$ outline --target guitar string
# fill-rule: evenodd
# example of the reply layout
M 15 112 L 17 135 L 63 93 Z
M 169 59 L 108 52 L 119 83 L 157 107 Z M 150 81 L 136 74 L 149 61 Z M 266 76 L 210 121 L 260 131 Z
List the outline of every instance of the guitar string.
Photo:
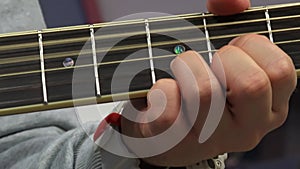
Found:
M 4 88 L 0 88 L 0 93 L 2 92 L 6 92 L 10 89 L 13 89 L 14 91 L 19 90 L 17 91 L 23 90 L 30 89 L 35 86 L 40 86 L 40 84 L 31 84 L 27 85 L 17 86 L 12 86 Z M 145 61 L 150 59 L 148 58 L 137 58 L 139 59 L 134 59 L 123 61 L 116 61 L 113 63 L 101 63 L 98 65 L 114 64 L 121 63 L 126 62 L 124 63 L 139 61 Z M 155 60 L 167 58 L 173 58 L 177 57 L 173 54 L 169 54 L 171 55 L 166 55 L 153 57 L 153 60 Z M 68 69 L 82 68 L 90 66 L 91 67 L 95 65 L 91 64 L 90 65 L 86 65 L 78 66 L 70 68 L 67 68 Z M 51 69 L 45 70 L 46 72 L 53 71 L 66 70 L 66 68 L 59 68 L 60 69 Z M 198 51 L 199 54 L 203 54 L 208 53 L 208 51 Z M 64 81 L 66 82 L 61 82 L 61 86 L 63 84 L 68 84 L 71 82 L 67 81 Z M 41 71 L 36 71 L 34 72 L 29 72 L 32 73 L 38 73 Z M 210 52 L 216 52 L 219 50 L 213 50 Z M 297 74 L 300 70 L 300 69 L 296 69 Z M 129 74 L 125 74 L 124 76 L 128 75 Z M 167 69 L 169 68 L 164 68 Z M 22 74 L 21 72 L 20 75 Z M 1 79 L 1 75 L 0 77 Z
M 86 37 L 72 38 L 58 40 L 54 40 L 44 41 L 43 47 L 44 46 L 60 45 L 67 44 L 81 42 L 85 42 L 89 40 L 89 36 Z M 258 19 L 248 20 L 229 22 L 225 23 L 221 23 L 207 24 L 207 28 L 212 28 L 224 26 L 230 26 L 242 24 L 256 23 L 261 22 L 265 22 L 268 20 L 265 18 L 261 19 Z M 137 31 L 139 32 L 120 33 L 109 35 L 101 35 L 95 36 L 95 40 L 100 40 L 118 38 L 127 37 L 132 36 L 145 35 L 145 31 Z M 199 29 L 204 28 L 204 25 L 197 25 L 193 26 L 188 26 L 176 28 L 172 28 L 156 29 L 151 30 L 151 33 L 156 34 L 167 32 L 183 31 L 197 28 Z M 32 42 L 30 43 L 18 44 L 6 45 L 0 46 L 0 51 L 8 50 L 21 49 L 27 48 L 36 47 L 38 46 L 38 42 Z M 275 21 L 289 19 L 293 19 L 300 18 L 300 15 L 290 15 L 292 16 L 287 16 L 270 18 L 271 21 Z
M 76 51 L 58 52 L 54 53 L 44 54 L 45 60 L 58 58 L 69 57 L 76 55 L 76 56 L 80 53 L 83 55 L 87 54 L 91 54 L 92 50 L 83 49 L 81 52 L 80 50 Z M 0 65 L 18 63 L 32 61 L 39 60 L 38 55 L 39 57 L 38 53 L 37 55 L 32 55 L 19 57 L 9 58 L 0 59 Z M 118 46 L 113 48 L 109 50 L 109 48 L 97 48 L 97 53 L 101 53 L 109 51 L 113 52 L 118 51 L 122 51 L 143 48 L 147 47 L 147 43 L 143 44 L 129 45 Z M 189 39 L 180 41 L 176 40 L 170 41 L 166 41 L 154 43 L 152 45 L 153 47 L 157 47 L 169 45 L 174 44 L 196 42 L 206 41 L 206 38 L 196 38 L 194 39 Z M 211 37 L 210 40 L 217 40 L 229 38 L 233 38 L 247 34 L 251 33 L 256 34 L 266 34 L 270 32 L 268 31 L 258 31 L 256 32 L 251 32 L 236 34 L 223 35 Z M 300 26 L 295 28 L 289 28 L 273 30 L 272 32 L 275 33 L 294 31 L 300 30 Z M 274 44 L 293 43 L 298 42 L 296 38 L 295 40 L 291 40 L 279 42 L 277 42 Z
M 19 92 L 23 90 L 30 89 L 32 89 L 32 87 L 40 87 L 40 85 L 38 84 L 30 84 L 32 85 L 22 86 L 18 86 L 13 88 L 14 91 L 18 90 Z M 5 89 L 1 88 L 3 89 L 0 88 L 0 93 L 4 91 L 4 92 L 8 92 L 6 91 L 10 88 L 3 88 Z M 68 85 L 71 83 L 64 81 L 66 82 L 64 82 L 59 85 Z M 299 68 L 298 70 L 296 70 L 298 76 L 299 78 L 300 72 Z M 112 94 L 106 94 L 108 95 L 103 95 L 107 97 L 108 96 L 114 95 Z M 162 56 L 165 57 L 171 57 L 169 56 Z M 1 113 L 1 108 L 0 111 Z M 137 89 L 136 91 L 138 91 Z M 10 101 L 9 103 L 11 103 Z
M 114 61 L 98 63 L 98 66 L 111 65 L 116 64 L 133 62 L 144 61 L 149 60 L 148 56 L 143 58 L 134 59 L 122 60 Z M 64 70 L 82 68 L 95 66 L 92 64 L 87 64 L 85 65 L 78 65 L 71 67 L 63 67 L 57 68 L 45 69 L 45 72 L 50 72 Z M 32 74 L 39 73 L 42 71 L 40 70 L 31 70 L 33 71 L 29 71 L 10 73 L 0 75 L 0 78 L 5 77 L 9 77 L 14 76 Z M 280 44 L 278 45 L 287 44 L 296 43 L 300 42 L 300 39 L 296 39 L 298 40 L 293 40 L 277 42 L 274 44 Z M 170 55 L 154 56 L 153 57 L 154 60 L 159 59 L 174 57 L 177 56 L 174 54 L 168 54 Z M 205 54 L 211 51 L 204 50 L 202 51 L 196 51 L 200 54 Z M 216 50 L 212 50 L 212 52 L 216 52 L 220 49 L 214 49 Z
M 123 60 L 107 62 L 99 63 L 98 66 L 105 65 L 115 64 L 122 63 L 130 62 L 135 61 L 147 60 L 149 58 L 138 58 L 140 59 L 135 59 Z M 40 71 L 41 70 L 37 70 L 33 71 L 29 71 L 13 73 L 4 74 L 0 75 L 0 77 L 4 77 L 20 75 L 36 73 L 39 73 Z M 274 44 L 281 44 L 279 45 L 285 44 L 296 43 L 300 42 L 300 39 L 296 40 L 293 40 L 278 42 Z M 47 69 L 45 70 L 46 72 L 58 70 L 64 70 L 69 68 L 62 67 L 61 68 L 57 68 Z M 74 66 L 75 68 L 93 66 L 91 65 L 82 65 L 80 66 Z M 201 53 L 206 53 L 210 51 L 198 51 L 201 55 Z M 157 56 L 153 58 L 155 59 L 158 58 L 163 58 L 164 56 Z M 84 54 L 90 54 L 90 52 L 86 53 Z M 214 52 L 216 51 L 218 50 L 214 50 Z M 174 54 L 171 55 L 174 56 Z
M 215 24 L 207 25 L 207 27 L 214 27 L 228 25 L 242 24 L 244 23 L 259 22 L 266 21 L 266 19 L 257 19 L 255 20 L 250 20 L 233 22 L 223 23 L 219 23 Z M 135 46 L 133 45 L 126 48 L 127 47 L 119 47 L 112 49 L 116 51 L 121 50 L 122 50 L 145 47 L 143 45 L 139 45 Z M 295 15 L 291 16 L 287 16 L 281 17 L 271 18 L 271 20 L 280 20 L 287 19 L 296 18 L 300 17 L 300 15 Z M 225 38 L 233 37 L 241 35 L 244 35 L 242 34 L 235 34 L 230 35 L 226 35 L 222 36 L 211 37 L 211 40 Z M 299 28 L 288 28 L 290 29 L 273 30 L 273 32 L 291 31 L 295 30 L 299 30 Z M 158 46 L 168 44 L 175 44 L 179 42 L 177 41 L 172 41 L 174 42 L 170 42 L 160 43 L 154 44 L 154 46 Z M 186 42 L 191 42 L 196 41 L 207 40 L 203 38 L 202 40 L 201 38 L 199 39 L 186 40 Z M 6 62 L 4 60 L 8 60 L 7 59 L 3 59 L 3 60 L 4 62 L 0 62 L 0 64 L 15 63 L 19 63 L 17 62 Z M 67 52 L 66 51 L 65 55 L 59 56 L 61 57 L 68 56 L 66 53 L 72 54 L 78 55 L 77 54 L 79 53 L 75 52 L 71 53 Z M 49 44 L 46 40 L 45 44 L 52 45 L 56 44 L 55 43 L 55 41 L 50 41 Z M 47 58 L 59 58 L 57 57 L 59 53 L 54 53 L 55 54 L 51 55 L 52 57 Z M 263 31 L 261 32 L 252 32 L 255 33 L 261 34 L 265 33 L 269 33 L 267 31 Z M 297 40 L 290 40 L 289 43 L 293 43 L 297 42 Z M 101 48 L 100 52 L 103 52 L 108 50 L 102 49 Z M 278 42 L 278 44 L 282 44 L 287 42 Z M 107 38 L 112 37 L 109 35 L 103 38 Z M 158 32 L 163 30 L 154 30 L 154 32 L 156 31 Z M 164 29 L 164 31 L 167 31 L 171 29 L 169 29 Z M 120 35 L 114 35 L 117 37 Z M 70 39 L 69 42 L 72 42 Z M 266 9 L 262 9 L 260 10 L 264 10 Z M 160 21 L 162 20 L 158 20 L 156 21 Z M 29 58 L 27 61 L 30 60 Z M 177 29 L 173 30 L 176 31 L 176 30 Z M 300 5 L 300 4 L 296 4 L 299 5 Z M 200 27 L 202 26 L 197 26 Z M 187 28 L 182 28 L 185 29 Z M 13 57 L 12 60 L 14 59 Z
M 299 39 L 297 40 L 292 40 L 286 41 L 278 42 L 275 44 L 286 44 L 298 42 L 300 41 Z M 166 55 L 164 56 L 162 57 L 169 57 Z M 260 9 L 263 10 L 265 9 Z M 206 50 L 206 52 L 207 52 L 207 51 Z M 174 56 L 174 55 L 173 54 L 173 56 Z M 1 110 L 1 109 L 0 108 L 0 110 Z

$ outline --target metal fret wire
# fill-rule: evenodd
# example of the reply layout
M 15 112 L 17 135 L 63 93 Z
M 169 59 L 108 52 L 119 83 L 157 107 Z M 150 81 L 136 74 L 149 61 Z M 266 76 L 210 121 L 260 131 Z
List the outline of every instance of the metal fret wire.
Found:
M 212 63 L 212 59 L 213 55 L 212 56 L 211 46 L 209 33 L 207 28 L 206 19 L 207 18 L 203 17 L 203 21 L 205 34 L 208 51 L 209 57 L 209 63 L 211 64 Z M 205 13 L 201 14 L 204 15 L 204 14 Z
M 145 28 L 147 40 L 148 51 L 149 55 L 150 67 L 152 80 L 152 84 L 155 84 L 156 82 L 156 77 L 154 68 L 153 55 L 152 49 L 151 36 L 149 25 L 149 23 L 148 19 L 145 19 Z
M 265 15 L 266 17 L 267 22 L 267 26 L 269 34 L 269 38 L 271 42 L 274 42 L 272 30 L 270 17 L 268 8 L 266 7 Z
M 97 96 L 101 96 L 100 85 L 99 75 L 97 63 L 97 58 L 96 45 L 94 30 L 94 26 L 92 25 L 90 25 L 90 35 L 92 47 L 93 60 L 94 70 L 95 82 L 96 88 L 96 92 Z
M 40 57 L 41 75 L 42 88 L 43 94 L 43 100 L 46 105 L 48 102 L 47 89 L 46 80 L 45 71 L 44 58 L 43 45 L 42 36 L 43 38 L 41 31 L 38 31 L 38 37 L 39 47 Z

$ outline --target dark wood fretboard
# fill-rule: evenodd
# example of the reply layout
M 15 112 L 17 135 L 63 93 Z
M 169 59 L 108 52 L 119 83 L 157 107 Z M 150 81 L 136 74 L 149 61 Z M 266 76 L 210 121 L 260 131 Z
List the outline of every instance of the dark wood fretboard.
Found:
M 95 102 L 100 103 L 126 99 L 144 97 L 152 85 L 158 80 L 164 78 L 173 78 L 169 65 L 176 55 L 174 51 L 175 46 L 182 47 L 186 50 L 196 50 L 209 62 L 215 52 L 234 38 L 247 33 L 254 33 L 264 35 L 290 55 L 293 61 L 299 77 L 300 61 L 300 3 L 254 8 L 233 16 L 215 16 L 209 13 L 184 15 L 116 22 L 41 30 L 6 34 L 0 35 L 0 115 L 14 114 L 68 107 L 76 105 L 90 104 Z

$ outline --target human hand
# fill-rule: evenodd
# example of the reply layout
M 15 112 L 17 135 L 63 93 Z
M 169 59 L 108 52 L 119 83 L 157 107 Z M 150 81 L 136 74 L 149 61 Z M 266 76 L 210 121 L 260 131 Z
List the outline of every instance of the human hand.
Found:
M 235 39 L 228 45 L 222 48 L 214 55 L 210 68 L 197 52 L 189 51 L 178 56 L 172 63 L 171 68 L 177 80 L 167 79 L 160 80 L 153 86 L 148 94 L 148 103 L 145 107 L 140 101 L 137 114 L 142 114 L 139 118 L 150 119 L 159 115 L 157 119 L 149 123 L 136 123 L 123 118 L 122 121 L 122 132 L 130 136 L 144 138 L 152 137 L 162 133 L 173 125 L 184 128 L 193 120 L 189 105 L 195 104 L 195 100 L 199 100 L 202 102 L 196 104 L 201 105 L 196 120 L 191 129 L 184 139 L 178 144 L 170 150 L 158 155 L 143 159 L 147 162 L 155 165 L 166 166 L 180 166 L 193 164 L 202 160 L 211 158 L 226 152 L 235 152 L 246 151 L 254 148 L 267 133 L 283 124 L 287 116 L 289 99 L 296 85 L 296 76 L 293 64 L 289 56 L 263 36 L 255 35 L 247 35 Z M 199 143 L 199 137 L 210 108 L 213 93 L 222 93 L 222 88 L 226 88 L 226 103 L 221 121 L 212 136 L 205 143 Z M 229 14 L 229 8 L 236 12 L 240 12 L 246 8 L 248 1 L 237 1 L 231 0 L 230 4 L 225 4 L 226 0 L 212 0 L 208 2 L 208 8 L 213 12 L 224 15 Z M 195 79 L 197 85 L 190 84 L 186 74 L 187 70 L 191 70 L 191 74 Z M 160 147 L 161 142 L 153 142 L 148 148 L 156 149 Z M 123 139 L 127 146 L 135 153 L 135 145 Z M 136 110 L 125 108 L 124 115 L 133 113 Z M 181 111 L 185 115 L 177 121 L 176 120 Z M 223 4 L 224 9 L 217 9 L 219 4 Z M 157 91 L 161 91 L 165 94 L 162 96 Z M 164 109 L 161 113 L 162 106 Z

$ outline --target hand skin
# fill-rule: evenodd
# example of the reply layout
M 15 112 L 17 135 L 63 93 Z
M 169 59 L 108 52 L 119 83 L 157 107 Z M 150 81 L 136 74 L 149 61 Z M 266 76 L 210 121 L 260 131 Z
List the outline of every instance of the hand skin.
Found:
M 235 39 L 215 53 L 210 68 L 200 56 L 195 51 L 188 51 L 180 55 L 173 60 L 171 67 L 176 80 L 170 79 L 164 79 L 160 80 L 153 86 L 148 94 L 148 102 L 146 105 L 137 100 L 140 113 L 146 112 L 155 114 L 155 107 L 160 107 L 160 103 L 155 96 L 150 96 L 150 93 L 158 89 L 164 92 L 166 96 L 167 102 L 165 109 L 162 114 L 155 121 L 145 124 L 132 122 L 125 118 L 122 119 L 122 132 L 128 136 L 137 137 L 151 137 L 161 133 L 170 127 L 177 117 L 180 110 L 181 102 L 182 97 L 184 102 L 193 102 L 193 95 L 189 93 L 197 92 L 200 93 L 201 106 L 195 124 L 186 137 L 180 143 L 170 150 L 162 154 L 153 157 L 142 159 L 148 163 L 159 166 L 184 166 L 194 164 L 202 160 L 211 158 L 226 152 L 238 152 L 252 150 L 267 133 L 277 128 L 283 124 L 287 116 L 289 99 L 296 86 L 296 75 L 294 66 L 289 56 L 265 37 L 259 35 L 249 34 Z M 226 96 L 227 99 L 222 118 L 217 128 L 211 137 L 205 143 L 199 144 L 198 139 L 209 109 L 211 101 L 211 95 L 214 89 L 218 90 L 221 86 L 226 86 L 227 91 Z M 240 12 L 249 6 L 249 1 L 237 0 L 210 0 L 208 3 L 208 9 L 217 14 L 233 14 L 229 11 Z M 192 71 L 198 83 L 198 89 L 190 87 L 184 79 L 184 74 L 181 73 L 182 63 L 185 63 Z M 188 107 L 185 110 L 186 117 L 176 124 L 183 127 L 189 122 Z M 222 76 L 220 63 L 224 67 L 226 81 Z M 132 113 L 133 110 L 125 108 L 124 115 Z M 130 149 L 135 146 L 124 140 L 125 143 Z M 158 144 L 154 143 L 148 146 L 155 148 Z M 224 9 L 219 10 L 218 5 L 224 5 Z M 208 74 L 212 75 L 212 84 L 209 80 Z M 209 72 L 204 68 L 209 68 Z
M 208 0 L 207 3 L 207 7 L 209 11 L 217 15 L 230 15 L 239 13 L 243 11 L 248 8 L 249 8 L 250 4 L 250 0 Z

